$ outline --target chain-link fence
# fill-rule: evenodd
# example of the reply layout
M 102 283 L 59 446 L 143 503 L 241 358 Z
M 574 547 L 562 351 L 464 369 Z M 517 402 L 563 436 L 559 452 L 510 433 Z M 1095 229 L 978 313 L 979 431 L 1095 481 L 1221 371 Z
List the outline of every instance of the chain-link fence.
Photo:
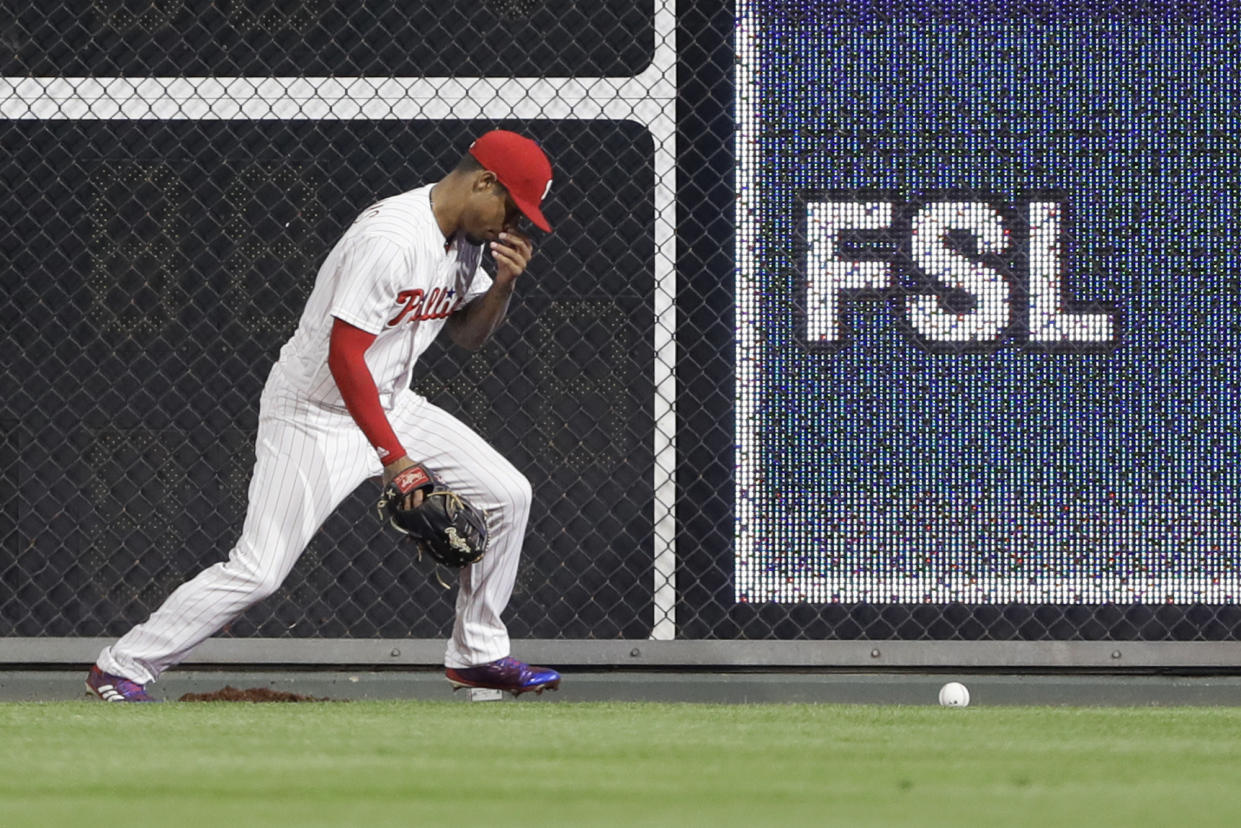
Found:
M 1238 491 L 1236 178 L 1237 17 L 1221 3 L 742 3 L 735 9 L 686 2 L 333 4 L 312 0 L 99 0 L 85 4 L 7 5 L 0 27 L 1 248 L 4 252 L 0 637 L 115 636 L 142 619 L 177 585 L 228 553 L 245 510 L 260 389 L 332 243 L 366 205 L 444 174 L 481 130 L 509 126 L 538 139 L 556 168 L 547 214 L 557 231 L 542 239 L 503 329 L 476 355 L 438 343 L 419 360 L 414 387 L 479 431 L 532 480 L 536 497 L 508 623 L 514 638 L 1237 640 Z M 280 592 L 243 616 L 227 634 L 249 637 L 440 638 L 451 626 L 452 596 L 377 525 L 365 485 L 322 527 Z
M 671 407 L 656 405 L 655 369 L 657 277 L 656 188 L 673 186 L 668 162 L 656 175 L 656 147 L 671 159 L 673 135 L 650 120 L 673 115 L 654 87 L 674 66 L 626 88 L 623 81 L 652 65 L 658 45 L 653 4 L 556 4 L 524 2 L 385 4 L 362 9 L 321 2 L 118 2 L 15 8 L 4 24 L 4 100 L 5 458 L 2 636 L 116 635 L 151 611 L 176 585 L 228 553 L 245 512 L 260 389 L 283 341 L 292 333 L 322 257 L 363 207 L 447 173 L 477 134 L 493 127 L 514 127 L 538 140 L 555 163 L 554 234 L 539 240 L 536 257 L 502 331 L 477 355 L 437 345 L 419 361 L 415 388 L 480 432 L 530 477 L 539 493 L 508 622 L 518 637 L 647 637 L 655 624 L 655 420 Z M 232 626 L 233 636 L 441 637 L 451 625 L 452 596 L 373 520 L 374 487 L 365 486 L 322 528 L 281 592 Z M 622 78 L 603 89 L 586 89 L 573 78 Z

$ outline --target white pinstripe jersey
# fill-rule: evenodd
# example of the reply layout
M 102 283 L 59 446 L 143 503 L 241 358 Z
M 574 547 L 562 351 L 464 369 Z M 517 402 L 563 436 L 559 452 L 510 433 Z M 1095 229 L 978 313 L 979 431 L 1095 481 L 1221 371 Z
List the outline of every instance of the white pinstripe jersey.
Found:
M 329 340 L 334 317 L 378 336 L 365 356 L 385 409 L 392 409 L 397 393 L 409 387 L 414 363 L 439 333 L 448 315 L 487 290 L 493 282 L 481 266 L 481 246 L 472 245 L 459 235 L 448 248 L 430 207 L 430 184 L 381 201 L 363 211 L 324 260 L 294 335 L 282 348 L 277 366 L 287 387 L 311 401 L 343 408 L 344 403 L 327 364 Z

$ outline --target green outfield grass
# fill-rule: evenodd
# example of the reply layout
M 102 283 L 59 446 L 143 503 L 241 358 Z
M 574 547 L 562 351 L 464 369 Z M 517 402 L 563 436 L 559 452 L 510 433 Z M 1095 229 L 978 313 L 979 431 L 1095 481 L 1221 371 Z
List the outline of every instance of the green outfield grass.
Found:
M 300 704 L 176 704 L 120 706 L 86 703 L 0 704 L 0 825 L 345 826 L 775 825 L 1046 826 L 1241 825 L 1241 710 L 1216 708 L 968 708 L 866 706 L 403 702 Z

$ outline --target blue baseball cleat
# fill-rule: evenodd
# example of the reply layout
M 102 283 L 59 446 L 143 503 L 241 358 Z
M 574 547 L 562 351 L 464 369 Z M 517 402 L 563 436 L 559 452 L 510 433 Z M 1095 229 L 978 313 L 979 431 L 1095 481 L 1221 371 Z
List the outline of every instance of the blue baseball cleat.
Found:
M 558 690 L 561 678 L 558 672 L 549 668 L 532 666 L 510 657 L 506 657 L 484 665 L 466 668 L 447 668 L 446 673 L 447 680 L 454 686 L 454 691 L 461 688 L 487 688 L 510 692 L 517 696 L 530 690 L 540 695 L 545 689 Z
M 102 700 L 109 702 L 156 702 L 159 701 L 146 693 L 143 685 L 126 678 L 104 672 L 96 664 L 91 668 L 85 683 L 88 690 Z

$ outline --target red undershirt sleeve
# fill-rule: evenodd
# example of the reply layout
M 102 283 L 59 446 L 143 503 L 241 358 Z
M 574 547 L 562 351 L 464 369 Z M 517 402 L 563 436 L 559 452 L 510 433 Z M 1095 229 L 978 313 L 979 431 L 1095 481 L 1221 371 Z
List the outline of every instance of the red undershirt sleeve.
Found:
M 376 449 L 382 462 L 386 465 L 405 455 L 405 451 L 392 428 L 380 403 L 377 386 L 365 361 L 366 349 L 377 339 L 375 335 L 336 318 L 330 335 L 328 365 L 347 409 L 367 438 Z

